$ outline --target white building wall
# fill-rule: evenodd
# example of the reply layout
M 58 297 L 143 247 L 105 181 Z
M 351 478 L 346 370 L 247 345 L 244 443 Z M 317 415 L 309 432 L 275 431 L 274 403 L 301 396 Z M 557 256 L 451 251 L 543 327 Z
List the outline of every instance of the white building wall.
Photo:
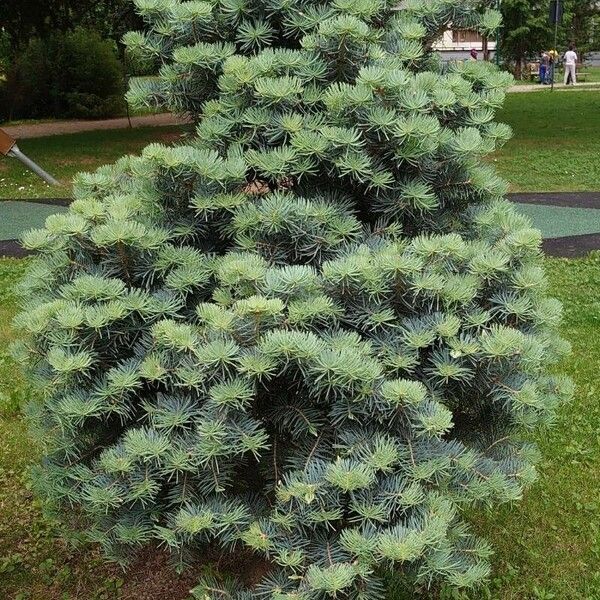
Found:
M 441 39 L 433 45 L 433 49 L 440 52 L 451 51 L 469 51 L 474 48 L 479 51 L 483 51 L 483 45 L 482 41 L 472 42 L 454 42 L 452 30 L 447 30 L 443 35 Z M 490 51 L 494 51 L 496 47 L 495 39 L 488 39 L 488 48 Z

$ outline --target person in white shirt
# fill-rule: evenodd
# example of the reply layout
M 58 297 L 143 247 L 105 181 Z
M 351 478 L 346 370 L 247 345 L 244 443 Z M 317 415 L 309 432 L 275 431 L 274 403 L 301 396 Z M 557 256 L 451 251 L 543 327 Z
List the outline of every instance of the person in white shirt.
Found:
M 578 58 L 576 53 L 574 50 L 573 45 L 569 45 L 569 50 L 564 54 L 565 69 L 564 82 L 566 86 L 569 82 L 569 78 L 572 84 L 576 84 L 576 65 Z

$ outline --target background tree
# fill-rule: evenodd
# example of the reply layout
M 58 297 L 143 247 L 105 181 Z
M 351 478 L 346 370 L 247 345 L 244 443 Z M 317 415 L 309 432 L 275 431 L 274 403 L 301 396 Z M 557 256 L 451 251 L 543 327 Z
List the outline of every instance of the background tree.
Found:
M 577 46 L 578 50 L 583 57 L 588 52 L 600 50 L 600 4 L 593 0 L 587 1 L 575 2 L 571 9 L 572 15 L 567 32 L 567 41 L 573 41 Z
M 130 0 L 104 0 L 100 2 L 92 0 L 20 0 L 16 2 L 1 2 L 0 7 L 0 24 L 10 41 L 13 55 L 25 46 L 32 37 L 44 38 L 51 34 L 70 31 L 79 26 L 95 30 L 103 36 L 118 41 L 127 30 L 138 27 L 141 23 Z
M 48 117 L 91 118 L 101 118 L 124 113 L 125 107 L 125 88 L 124 71 L 114 43 L 110 40 L 102 39 L 98 33 L 91 30 L 77 29 L 72 32 L 51 34 L 44 38 L 34 38 L 19 57 L 9 72 L 5 85 L 10 104 L 8 118 L 44 118 Z M 0 117 L 2 114 L 2 107 L 0 102 Z
M 432 40 L 451 23 L 491 33 L 500 21 L 495 12 L 478 13 L 472 0 L 405 1 L 402 8 L 376 0 L 336 0 L 319 4 L 205 3 L 170 0 L 136 0 L 149 31 L 129 37 L 130 46 L 162 64 L 159 88 L 149 88 L 150 100 L 192 108 L 200 120 L 195 138 L 174 147 L 151 145 L 143 153 L 79 178 L 70 213 L 50 217 L 45 229 L 28 232 L 24 245 L 39 252 L 22 287 L 26 307 L 17 322 L 29 333 L 21 348 L 43 390 L 43 402 L 35 408 L 47 456 L 35 482 L 53 505 L 87 525 L 87 535 L 116 560 L 124 560 L 141 547 L 160 542 L 184 565 L 192 555 L 233 557 L 242 580 L 250 551 L 259 559 L 244 582 L 205 578 L 194 592 L 200 598 L 344 599 L 367 600 L 383 597 L 386 570 L 428 582 L 441 579 L 457 586 L 474 585 L 488 574 L 488 545 L 470 533 L 461 513 L 466 505 L 515 501 L 535 475 L 529 431 L 552 420 L 555 408 L 571 394 L 570 382 L 548 370 L 569 348 L 555 335 L 561 307 L 546 296 L 538 233 L 502 199 L 507 187 L 481 159 L 510 136 L 508 127 L 492 122 L 511 77 L 486 64 L 469 61 L 443 68 L 430 51 Z
M 125 70 L 130 71 L 135 65 L 121 66 L 120 62 L 125 62 L 124 48 L 120 40 L 129 28 L 140 26 L 141 22 L 130 0 L 108 0 L 101 2 L 86 0 L 51 0 L 47 1 L 25 0 L 21 2 L 1 3 L 0 8 L 0 22 L 3 28 L 0 37 L 0 113 L 0 119 L 52 117 L 56 118 L 117 116 L 124 112 Z
M 142 26 L 142 21 L 135 9 L 134 3 L 130 0 L 104 0 L 100 2 L 89 0 L 80 1 L 72 3 L 71 9 L 72 13 L 72 27 L 78 26 L 97 31 L 104 39 L 111 39 L 120 44 L 125 33 Z
M 554 44 L 554 27 L 549 21 L 549 2 L 545 0 L 503 0 L 501 6 L 503 21 L 501 40 L 501 55 L 509 65 L 511 65 L 517 78 L 521 77 L 523 68 L 527 60 L 537 59 L 542 51 L 551 49 Z M 592 36 L 593 24 L 600 10 L 598 3 L 593 0 L 562 0 L 563 10 L 563 20 L 558 29 L 558 52 L 564 52 L 569 43 L 575 43 L 582 54 L 599 47 L 600 40 L 594 41 Z

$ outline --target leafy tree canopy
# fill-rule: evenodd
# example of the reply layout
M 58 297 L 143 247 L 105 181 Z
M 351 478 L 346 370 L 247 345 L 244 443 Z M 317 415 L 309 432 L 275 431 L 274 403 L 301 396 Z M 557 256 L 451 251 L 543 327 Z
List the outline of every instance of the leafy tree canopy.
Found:
M 501 41 L 501 52 L 503 57 L 520 69 L 523 62 L 528 58 L 537 58 L 542 51 L 551 49 L 554 44 L 555 27 L 549 21 L 549 2 L 545 0 L 502 0 L 501 7 L 503 22 Z M 569 43 L 575 43 L 581 53 L 600 48 L 600 36 L 595 26 L 600 11 L 600 7 L 595 0 L 562 0 L 563 10 L 563 19 L 558 29 L 558 51 L 564 51 Z
M 104 37 L 111 37 L 117 41 L 127 30 L 139 26 L 139 21 L 131 0 L 56 0 L 19 0 L 0 2 L 0 23 L 10 40 L 13 52 L 19 49 L 33 36 L 44 36 L 57 31 L 65 31 L 81 26 L 95 29 Z

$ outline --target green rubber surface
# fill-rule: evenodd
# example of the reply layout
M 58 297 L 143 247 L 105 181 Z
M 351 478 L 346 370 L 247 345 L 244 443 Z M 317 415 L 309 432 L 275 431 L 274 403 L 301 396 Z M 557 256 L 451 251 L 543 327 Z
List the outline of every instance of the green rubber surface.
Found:
M 589 234 L 600 233 L 600 209 L 552 206 L 533 204 L 517 204 L 519 211 L 529 217 L 535 227 L 541 230 L 544 238 L 556 238 Z M 66 207 L 32 202 L 10 201 L 1 201 L 0 206 L 0 240 L 9 240 L 18 239 L 27 229 L 42 227 L 47 217 L 53 214 L 66 211 Z
M 517 204 L 519 212 L 529 217 L 536 228 L 540 229 L 544 238 L 555 238 L 589 234 L 600 233 L 600 210 L 591 208 L 581 208 L 525 204 Z
M 32 228 L 36 228 L 43 227 L 45 221 L 48 216 L 61 212 L 65 212 L 68 208 L 55 205 L 41 204 L 33 202 L 5 201 L 0 202 L 0 240 L 6 240 L 17 239 L 26 231 Z

